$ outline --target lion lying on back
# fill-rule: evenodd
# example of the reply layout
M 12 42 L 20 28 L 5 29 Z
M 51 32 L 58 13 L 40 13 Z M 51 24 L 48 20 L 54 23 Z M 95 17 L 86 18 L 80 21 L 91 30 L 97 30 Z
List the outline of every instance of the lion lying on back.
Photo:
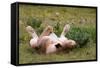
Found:
M 32 37 L 30 41 L 30 44 L 32 48 L 39 48 L 40 50 L 40 52 L 47 54 L 55 53 L 59 51 L 65 50 L 66 49 L 75 47 L 76 43 L 74 40 L 69 39 L 65 37 L 66 33 L 69 31 L 70 27 L 70 25 L 68 24 L 66 25 L 65 25 L 61 34 L 59 38 L 53 31 L 53 27 L 51 26 L 47 26 L 41 34 L 40 36 L 37 35 L 35 31 L 31 26 L 27 26 L 26 29 L 27 31 Z

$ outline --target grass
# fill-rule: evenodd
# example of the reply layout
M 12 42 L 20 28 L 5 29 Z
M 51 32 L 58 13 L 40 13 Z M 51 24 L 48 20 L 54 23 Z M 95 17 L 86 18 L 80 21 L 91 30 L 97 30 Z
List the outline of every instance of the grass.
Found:
M 64 7 L 56 7 L 46 6 L 48 7 L 43 6 L 41 7 L 40 5 L 36 6 L 29 5 L 25 6 L 26 5 L 20 5 L 19 8 L 19 64 L 35 63 L 46 62 L 52 62 L 59 61 L 57 62 L 63 61 L 67 61 L 84 60 L 95 60 L 96 58 L 96 25 L 95 27 L 96 21 L 96 9 L 92 8 L 86 8 Z M 59 36 L 65 24 L 67 24 L 68 22 L 71 26 L 71 29 L 67 35 L 66 33 L 66 37 L 68 37 L 70 39 L 75 39 L 73 40 L 77 41 L 79 47 L 77 47 L 67 52 L 66 51 L 64 52 L 57 53 L 48 55 L 40 54 L 34 49 L 31 48 L 29 44 L 29 41 L 31 38 L 28 33 L 27 33 L 25 28 L 27 25 L 31 25 L 35 29 L 38 34 L 39 35 L 47 25 L 50 25 L 54 27 L 54 32 Z M 85 42 L 86 41 L 88 42 Z
M 78 48 L 74 49 L 67 53 L 62 53 L 56 54 L 46 55 L 37 53 L 35 50 L 28 46 L 27 47 L 28 44 L 24 45 L 22 45 L 21 44 L 20 49 L 22 52 L 18 53 L 20 54 L 20 58 L 19 61 L 20 59 L 19 63 L 21 64 L 24 63 L 22 64 L 28 63 L 32 63 L 47 62 L 62 61 L 68 61 L 83 60 L 95 60 L 96 56 L 96 51 L 95 53 L 96 49 L 96 45 L 94 44 L 91 45 L 86 47 L 80 48 Z

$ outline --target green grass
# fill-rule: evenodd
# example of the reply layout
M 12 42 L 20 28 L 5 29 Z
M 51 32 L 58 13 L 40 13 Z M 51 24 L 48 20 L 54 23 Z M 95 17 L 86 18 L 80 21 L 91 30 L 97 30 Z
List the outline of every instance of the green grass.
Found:
M 61 61 L 68 61 L 83 60 L 92 60 L 96 59 L 96 45 L 94 44 L 90 45 L 90 43 L 88 46 L 81 48 L 76 48 L 68 52 L 62 53 L 64 52 L 62 52 L 55 54 L 48 55 L 40 54 L 36 51 L 30 47 L 29 48 L 28 44 L 24 45 L 24 44 L 21 45 L 20 43 L 20 48 L 18 48 L 22 51 L 19 53 L 20 57 L 19 61 L 20 59 L 19 63 L 21 64 L 24 63 L 22 64 L 27 63 L 33 63 L 46 62 Z
M 84 60 L 92 60 L 96 59 L 96 26 L 95 28 L 96 20 L 96 9 L 92 8 L 81 8 L 63 7 L 55 7 L 47 6 L 49 7 L 41 6 L 34 6 L 30 5 L 24 6 L 26 5 L 20 5 L 19 8 L 19 44 L 19 63 L 22 64 L 33 63 L 48 62 L 52 62 L 59 61 L 57 62 L 63 61 L 67 61 Z M 31 48 L 29 44 L 29 41 L 31 38 L 27 32 L 25 28 L 28 25 L 33 26 L 31 27 L 35 28 L 35 29 L 39 36 L 40 34 L 47 25 L 50 25 L 54 27 L 54 32 L 59 36 L 65 24 L 67 24 L 68 22 L 71 26 L 71 28 L 68 34 L 66 34 L 66 38 L 67 37 L 70 39 L 75 39 L 73 40 L 77 41 L 79 47 L 77 47 L 69 51 L 61 51 L 63 52 L 48 55 L 40 54 L 34 49 Z M 56 15 L 56 13 L 59 13 L 59 15 Z M 81 20 L 84 19 L 85 21 Z M 86 42 L 84 41 L 89 40 Z

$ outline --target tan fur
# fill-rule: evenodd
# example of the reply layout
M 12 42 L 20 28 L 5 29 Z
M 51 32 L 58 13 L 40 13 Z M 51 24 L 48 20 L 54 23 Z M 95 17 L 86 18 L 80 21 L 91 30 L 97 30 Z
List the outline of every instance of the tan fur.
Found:
M 38 41 L 37 45 L 39 46 L 41 52 L 44 53 L 42 52 L 46 53 L 46 49 L 49 45 L 49 44 L 53 43 L 52 42 L 49 36 L 53 31 L 53 27 L 49 26 L 47 26 L 42 33 L 39 38 Z
M 39 42 L 38 42 L 40 50 L 42 53 L 46 53 L 46 51 L 49 45 L 50 46 L 52 43 L 52 41 L 49 36 L 43 36 L 40 40 L 39 38 Z
M 30 46 L 33 48 L 37 47 L 37 44 L 38 36 L 35 31 L 31 26 L 28 26 L 27 25 L 26 30 L 30 35 L 32 38 L 30 40 Z
M 71 48 L 75 47 L 76 43 L 74 40 L 69 40 L 66 36 L 65 38 L 66 32 L 67 34 L 70 29 L 70 25 L 68 24 L 67 23 L 64 27 L 60 37 L 59 40 L 60 43 L 63 48 Z
M 41 39 L 41 37 L 51 35 L 49 34 L 53 32 L 53 27 L 51 26 L 47 26 L 41 34 L 40 37 Z
M 34 39 L 31 40 L 33 40 L 32 43 L 36 42 L 34 41 L 36 40 L 37 41 L 33 47 L 35 46 L 39 46 L 37 47 L 41 50 L 39 51 L 46 54 L 54 53 L 60 50 L 60 51 L 66 49 L 67 48 L 71 48 L 75 47 L 76 43 L 74 40 L 69 40 L 69 39 L 65 37 L 65 34 L 69 31 L 70 27 L 68 24 L 66 25 L 65 26 L 62 32 L 60 37 L 58 38 L 54 32 L 53 34 L 53 27 L 51 26 L 47 26 L 44 30 L 39 37 L 40 38 L 36 38 L 36 35 L 37 34 L 33 31 L 35 30 L 30 27 L 31 26 L 27 27 L 28 32 L 34 37 L 35 37 Z M 35 34 L 34 36 L 34 32 Z
M 60 42 L 61 46 L 65 49 L 68 48 L 72 48 L 76 46 L 76 42 L 73 40 L 60 40 Z

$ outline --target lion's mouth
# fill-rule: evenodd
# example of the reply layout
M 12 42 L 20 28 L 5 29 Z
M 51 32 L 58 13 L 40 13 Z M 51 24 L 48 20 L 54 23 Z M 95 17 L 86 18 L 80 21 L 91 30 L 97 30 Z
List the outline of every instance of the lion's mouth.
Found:
M 59 43 L 55 45 L 57 49 L 58 48 L 61 48 L 62 47 L 61 44 L 60 45 Z

